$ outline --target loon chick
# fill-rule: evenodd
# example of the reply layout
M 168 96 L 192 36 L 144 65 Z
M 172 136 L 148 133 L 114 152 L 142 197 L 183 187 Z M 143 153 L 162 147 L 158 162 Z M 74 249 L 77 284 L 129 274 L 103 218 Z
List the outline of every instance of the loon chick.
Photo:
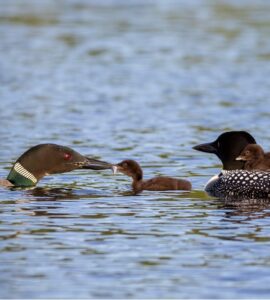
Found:
M 252 199 L 270 199 L 270 172 L 261 171 L 237 170 L 233 170 L 231 171 L 223 171 L 218 175 L 211 178 L 206 185 L 205 190 L 210 196 L 212 196 L 232 201 Z
M 204 152 L 216 154 L 222 162 L 224 170 L 228 170 L 243 169 L 245 163 L 242 161 L 236 160 L 242 150 L 249 144 L 256 144 L 255 140 L 248 132 L 242 131 L 232 131 L 226 132 L 221 134 L 215 141 L 208 143 L 200 144 L 193 147 L 193 149 Z
M 17 187 L 26 187 L 35 186 L 40 179 L 47 175 L 68 172 L 79 168 L 96 170 L 111 169 L 112 165 L 106 162 L 101 161 L 84 156 L 68 147 L 54 144 L 40 144 L 31 148 L 21 155 L 14 164 L 6 180 L 0 180 L 0 185 L 8 187 L 14 186 Z
M 268 153 L 266 154 L 261 146 L 256 144 L 248 144 L 236 159 L 237 160 L 243 161 L 245 162 L 244 169 L 247 170 L 261 170 L 263 171 L 270 170 L 270 158 Z
M 118 171 L 130 177 L 132 177 L 133 181 L 132 183 L 132 187 L 134 194 L 138 194 L 144 190 L 155 191 L 178 190 L 191 190 L 191 184 L 189 181 L 181 179 L 182 180 L 169 177 L 157 177 L 147 180 L 143 180 L 143 172 L 140 166 L 136 161 L 132 160 L 125 160 L 113 166 L 114 174 Z

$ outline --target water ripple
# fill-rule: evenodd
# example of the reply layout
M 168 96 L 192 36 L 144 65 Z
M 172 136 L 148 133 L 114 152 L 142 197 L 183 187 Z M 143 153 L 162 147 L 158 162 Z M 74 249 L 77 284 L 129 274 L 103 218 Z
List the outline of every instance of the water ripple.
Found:
M 145 192 L 138 196 L 130 195 L 130 178 L 120 175 L 114 176 L 108 171 L 79 171 L 46 177 L 33 189 L 0 190 L 0 288 L 0 298 L 257 298 L 269 298 L 269 202 L 250 201 L 239 204 L 219 201 L 206 195 L 203 188 L 208 179 L 220 171 L 220 162 L 216 157 L 193 151 L 191 147 L 198 143 L 215 139 L 221 131 L 241 129 L 251 132 L 265 149 L 269 148 L 268 125 L 269 79 L 269 4 L 265 1 L 181 1 L 124 1 L 68 0 L 62 3 L 51 0 L 36 2 L 13 0 L 1 7 L 0 18 L 1 42 L 0 46 L 1 146 L 0 176 L 5 178 L 13 161 L 30 146 L 43 142 L 51 142 L 68 145 L 83 153 L 115 163 L 127 158 L 133 158 L 141 163 L 146 178 L 158 175 L 169 175 L 180 178 L 187 177 L 193 182 L 193 192 Z

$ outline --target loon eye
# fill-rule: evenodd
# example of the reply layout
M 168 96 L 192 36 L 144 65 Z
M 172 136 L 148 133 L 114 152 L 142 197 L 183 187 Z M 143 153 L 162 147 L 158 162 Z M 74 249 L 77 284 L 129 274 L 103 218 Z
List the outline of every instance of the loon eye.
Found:
M 72 156 L 70 153 L 64 153 L 64 159 L 66 160 L 70 160 Z

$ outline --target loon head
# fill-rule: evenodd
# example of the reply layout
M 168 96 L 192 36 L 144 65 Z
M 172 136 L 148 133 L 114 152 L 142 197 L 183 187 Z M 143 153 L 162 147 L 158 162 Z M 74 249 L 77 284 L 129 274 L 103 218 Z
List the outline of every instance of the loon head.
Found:
M 82 168 L 87 169 L 92 169 L 96 170 L 103 169 L 110 169 L 112 165 L 106 162 L 101 161 L 84 156 L 68 147 L 54 144 L 39 144 L 29 149 L 19 157 L 13 166 L 7 178 L 14 186 L 33 186 L 43 177 L 47 175 L 61 173 L 69 172 L 73 170 Z
M 230 131 L 221 134 L 215 141 L 208 143 L 200 144 L 193 147 L 193 149 L 200 151 L 217 155 L 222 162 L 223 166 L 223 169 L 228 170 L 243 169 L 244 165 L 244 162 L 236 159 L 240 154 L 243 149 L 249 144 L 256 144 L 255 140 L 248 132 L 242 131 Z

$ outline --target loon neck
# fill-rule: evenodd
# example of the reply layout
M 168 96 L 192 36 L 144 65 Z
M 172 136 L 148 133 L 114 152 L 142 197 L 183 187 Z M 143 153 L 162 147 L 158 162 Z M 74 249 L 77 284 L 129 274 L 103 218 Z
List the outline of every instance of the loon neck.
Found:
M 7 180 L 13 184 L 15 186 L 19 186 L 28 187 L 35 186 L 38 180 L 37 179 L 34 175 L 27 170 L 18 162 L 13 166 L 7 178 Z
M 132 186 L 133 192 L 136 194 L 142 191 L 143 189 L 143 180 L 139 180 L 133 179 Z

